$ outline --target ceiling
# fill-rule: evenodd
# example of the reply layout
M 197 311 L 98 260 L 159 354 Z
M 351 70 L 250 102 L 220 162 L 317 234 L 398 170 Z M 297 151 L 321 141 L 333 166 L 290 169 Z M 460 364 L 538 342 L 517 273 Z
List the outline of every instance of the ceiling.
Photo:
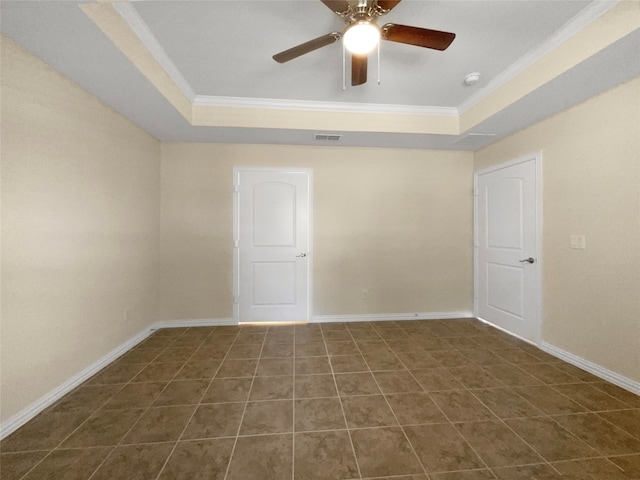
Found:
M 351 88 L 347 62 L 347 87 L 343 90 L 343 52 L 340 41 L 281 65 L 271 59 L 274 54 L 311 39 L 344 28 L 342 20 L 318 0 L 155 1 L 119 2 L 33 1 L 1 1 L 1 31 L 162 141 L 192 141 L 265 144 L 324 145 L 475 150 L 640 74 L 640 37 L 634 1 L 543 0 L 403 1 L 378 23 L 391 22 L 454 32 L 458 35 L 446 52 L 383 41 L 380 50 L 380 84 L 376 54 L 370 56 L 368 84 Z M 478 71 L 482 78 L 476 85 L 464 85 L 465 74 Z M 340 141 L 314 140 L 315 133 L 341 134 Z

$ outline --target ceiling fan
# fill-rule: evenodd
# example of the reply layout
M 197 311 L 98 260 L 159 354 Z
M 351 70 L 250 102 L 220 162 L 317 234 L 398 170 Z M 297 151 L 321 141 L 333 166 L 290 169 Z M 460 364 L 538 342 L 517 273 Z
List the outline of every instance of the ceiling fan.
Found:
M 358 0 L 357 4 L 344 0 L 320 0 L 324 4 L 343 19 L 346 25 L 344 32 L 332 32 L 296 46 L 272 56 L 276 62 L 284 63 L 310 52 L 331 44 L 342 38 L 345 48 L 351 52 L 351 86 L 357 86 L 367 82 L 367 54 L 377 46 L 380 39 L 443 51 L 449 47 L 456 35 L 453 33 L 391 23 L 386 24 L 379 28 L 376 24 L 376 19 L 392 10 L 402 0 Z

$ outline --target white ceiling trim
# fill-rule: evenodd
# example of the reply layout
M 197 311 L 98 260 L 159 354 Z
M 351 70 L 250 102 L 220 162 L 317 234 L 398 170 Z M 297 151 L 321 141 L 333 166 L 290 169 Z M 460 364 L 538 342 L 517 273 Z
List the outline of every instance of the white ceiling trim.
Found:
M 112 5 L 185 96 L 195 106 L 239 107 L 284 110 L 293 110 L 331 112 L 407 114 L 414 115 L 456 116 L 460 113 L 456 107 L 443 107 L 400 105 L 350 103 L 338 102 L 302 101 L 293 100 L 249 98 L 243 97 L 225 97 L 197 95 L 150 29 L 129 1 L 113 2 Z
M 404 105 L 338 102 L 306 101 L 277 99 L 270 99 L 235 97 L 225 97 L 197 95 L 193 102 L 194 106 L 233 107 L 258 108 L 282 110 L 295 110 L 325 112 L 372 113 L 383 113 L 413 115 L 458 116 L 458 110 L 454 107 L 437 107 Z
M 594 0 L 591 4 L 575 16 L 543 43 L 520 58 L 506 69 L 497 75 L 485 86 L 477 91 L 460 104 L 457 109 L 461 115 L 467 111 L 503 86 L 574 35 L 618 4 L 622 0 Z
M 193 102 L 196 97 L 196 93 L 166 52 L 155 36 L 130 2 L 126 1 L 113 2 L 112 5 L 157 61 L 167 74 L 190 102 Z
M 434 116 L 459 116 L 495 92 L 564 42 L 618 4 L 622 0 L 595 0 L 588 6 L 570 20 L 543 44 L 526 54 L 490 81 L 487 85 L 476 92 L 456 107 L 415 106 L 406 105 L 356 103 L 309 101 L 239 97 L 226 97 L 198 95 L 173 62 L 155 36 L 129 0 L 111 3 L 115 9 L 193 106 L 248 108 L 326 112 L 371 113 L 379 113 Z

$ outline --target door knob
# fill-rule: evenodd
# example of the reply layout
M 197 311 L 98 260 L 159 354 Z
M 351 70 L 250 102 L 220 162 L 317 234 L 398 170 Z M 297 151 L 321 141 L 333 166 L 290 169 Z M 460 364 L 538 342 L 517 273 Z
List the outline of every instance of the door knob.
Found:
M 297 258 L 302 258 L 307 256 L 307 254 L 303 252 L 303 253 L 300 254 L 295 257 Z
M 529 258 L 521 260 L 518 261 L 521 263 L 528 263 L 533 264 L 535 261 L 533 257 L 529 257 Z

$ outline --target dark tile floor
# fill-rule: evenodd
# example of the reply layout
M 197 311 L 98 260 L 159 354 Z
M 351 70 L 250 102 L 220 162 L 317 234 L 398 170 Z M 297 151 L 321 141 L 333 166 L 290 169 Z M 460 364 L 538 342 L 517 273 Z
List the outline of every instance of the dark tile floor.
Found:
M 391 479 L 401 480 L 508 479 L 640 479 L 640 398 L 473 319 L 283 326 L 254 326 L 170 329 L 160 330 L 1 442 L 1 479 L 129 479 L 286 480 Z

